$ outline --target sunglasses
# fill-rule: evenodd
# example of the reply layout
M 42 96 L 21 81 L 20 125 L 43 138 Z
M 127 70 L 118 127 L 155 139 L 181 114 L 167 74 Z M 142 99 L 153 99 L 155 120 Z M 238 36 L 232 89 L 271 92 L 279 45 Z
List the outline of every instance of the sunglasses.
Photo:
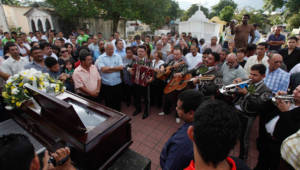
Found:
M 65 51 L 61 51 L 61 53 L 68 52 L 66 49 Z

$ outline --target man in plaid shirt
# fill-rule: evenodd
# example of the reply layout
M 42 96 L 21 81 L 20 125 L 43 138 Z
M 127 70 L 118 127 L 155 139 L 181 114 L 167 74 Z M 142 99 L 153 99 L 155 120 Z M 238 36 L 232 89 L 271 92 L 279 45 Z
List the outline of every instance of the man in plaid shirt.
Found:
M 282 66 L 281 65 L 283 61 L 281 54 L 275 53 L 271 55 L 268 61 L 269 65 L 269 67 L 266 72 L 266 76 L 264 80 L 265 83 L 268 88 L 271 89 L 273 93 L 277 93 L 279 91 L 287 91 L 288 89 L 290 78 L 290 74 L 278 67 Z

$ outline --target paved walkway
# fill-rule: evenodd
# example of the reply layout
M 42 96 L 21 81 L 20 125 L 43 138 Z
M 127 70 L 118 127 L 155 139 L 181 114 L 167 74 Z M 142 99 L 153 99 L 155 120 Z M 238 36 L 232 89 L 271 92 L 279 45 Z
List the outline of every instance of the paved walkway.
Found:
M 177 124 L 175 121 L 175 114 L 162 116 L 156 115 L 162 110 L 155 107 L 151 107 L 151 112 L 148 118 L 143 120 L 142 117 L 143 111 L 138 115 L 133 117 L 132 114 L 135 108 L 132 106 L 127 107 L 124 103 L 122 106 L 122 112 L 126 114 L 132 118 L 132 133 L 133 143 L 130 148 L 143 155 L 147 157 L 152 160 L 151 167 L 152 170 L 158 170 L 162 168 L 160 168 L 159 159 L 160 153 L 164 145 L 169 138 L 183 123 Z M 258 154 L 256 148 L 255 142 L 258 132 L 258 119 L 253 127 L 250 138 L 250 149 L 249 158 L 247 163 L 252 170 L 256 164 Z M 238 156 L 239 150 L 239 143 L 232 152 L 231 155 Z

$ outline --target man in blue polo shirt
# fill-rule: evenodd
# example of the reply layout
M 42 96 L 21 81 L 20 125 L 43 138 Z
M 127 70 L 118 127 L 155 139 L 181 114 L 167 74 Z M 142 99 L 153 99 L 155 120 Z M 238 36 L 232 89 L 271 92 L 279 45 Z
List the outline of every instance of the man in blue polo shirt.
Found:
M 121 77 L 121 73 L 120 73 L 123 69 L 123 64 L 121 56 L 118 55 L 114 53 L 114 45 L 110 42 L 105 44 L 105 53 L 99 57 L 95 63 L 97 63 L 97 68 L 98 68 L 102 78 L 102 87 L 101 91 L 103 92 L 103 96 L 105 101 L 105 105 L 119 111 L 121 110 L 121 101 L 122 97 L 119 95 L 122 94 Z
M 177 130 L 167 142 L 163 148 L 160 157 L 160 165 L 163 170 L 181 170 L 187 167 L 193 158 L 194 154 L 193 153 L 193 145 L 191 141 L 188 136 L 187 131 L 188 127 L 192 125 L 194 120 L 194 113 L 199 105 L 201 104 L 202 100 L 202 95 L 199 91 L 192 89 L 181 92 L 178 97 L 177 105 L 176 110 L 180 118 L 184 120 L 185 123 Z
M 279 26 L 277 26 L 275 32 L 275 34 L 271 34 L 268 39 L 268 41 L 267 41 L 270 47 L 269 46 L 269 50 L 274 50 L 278 51 L 280 50 L 282 45 L 284 44 L 286 39 L 284 35 L 280 34 L 281 30 L 281 27 Z

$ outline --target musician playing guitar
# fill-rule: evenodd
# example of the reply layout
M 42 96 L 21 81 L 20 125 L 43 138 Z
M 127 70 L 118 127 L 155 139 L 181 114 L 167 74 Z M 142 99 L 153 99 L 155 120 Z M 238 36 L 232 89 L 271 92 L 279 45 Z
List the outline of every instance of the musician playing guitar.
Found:
M 136 109 L 133 114 L 133 116 L 135 116 L 141 112 L 141 99 L 143 96 L 145 105 L 144 112 L 144 113 L 142 117 L 144 119 L 148 117 L 149 113 L 149 93 L 150 89 L 148 84 L 146 87 L 139 85 L 135 82 L 134 85 L 134 101 L 135 109 Z M 135 64 L 142 65 L 150 67 L 151 65 L 151 61 L 148 57 L 146 51 L 146 47 L 142 45 L 140 46 L 138 46 L 137 53 L 138 56 L 134 63 Z M 128 69 L 131 74 L 134 75 L 135 70 L 132 68 L 130 68 Z M 150 83 L 151 80 L 147 81 Z
M 221 74 L 220 69 L 217 65 L 220 59 L 220 58 L 219 54 L 212 52 L 205 58 L 204 57 L 203 63 L 196 66 L 198 68 L 195 68 L 193 74 L 192 72 L 193 77 L 194 75 L 193 82 L 195 85 L 199 83 L 200 83 L 198 87 L 199 89 L 204 95 L 209 96 L 215 96 L 218 89 L 218 88 L 222 86 L 222 72 Z M 211 75 L 215 76 L 214 80 L 212 81 L 205 81 L 203 84 L 201 81 L 201 77 L 198 76 L 200 75 L 204 76 Z M 213 87 L 214 87 L 214 89 L 210 89 Z
M 170 75 L 167 79 L 167 82 L 171 80 L 174 77 L 182 77 L 187 71 L 188 66 L 187 65 L 182 54 L 182 52 L 180 48 L 174 48 L 173 53 L 174 57 L 168 63 L 163 66 L 161 66 L 161 69 L 163 69 L 169 66 L 172 66 L 172 71 Z M 163 115 L 168 114 L 171 112 L 171 108 L 177 101 L 177 97 L 180 92 L 181 91 L 174 91 L 172 92 L 164 95 L 164 101 L 163 112 L 159 113 L 159 115 Z M 181 122 L 176 113 L 176 122 Z

